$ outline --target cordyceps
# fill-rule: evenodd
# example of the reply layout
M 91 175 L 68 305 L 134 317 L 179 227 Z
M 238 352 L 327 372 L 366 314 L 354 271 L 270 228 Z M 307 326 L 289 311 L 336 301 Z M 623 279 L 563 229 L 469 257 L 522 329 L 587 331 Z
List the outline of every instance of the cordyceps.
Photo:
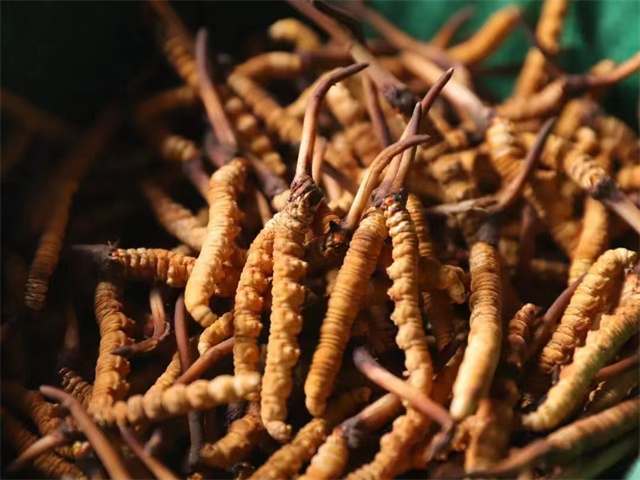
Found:
M 618 351 L 623 344 L 640 330 L 640 287 L 636 274 L 630 274 L 631 282 L 636 283 L 631 293 L 611 315 L 603 315 L 600 321 L 600 329 L 588 332 L 584 346 L 576 348 L 571 364 L 562 369 L 559 380 L 548 392 L 545 399 L 534 412 L 522 416 L 522 424 L 524 428 L 534 430 L 547 430 L 556 426 L 578 407 L 583 400 L 595 375 Z
M 583 342 L 590 328 L 598 315 L 607 312 L 612 305 L 621 283 L 624 270 L 633 266 L 637 259 L 636 253 L 623 248 L 606 251 L 589 270 L 574 294 L 560 322 L 551 339 L 543 349 L 537 364 L 539 372 L 549 375 L 556 365 L 563 365 L 568 363 L 575 348 Z
M 300 311 L 306 293 L 300 283 L 306 273 L 306 265 L 303 261 L 305 236 L 313 220 L 316 210 L 324 197 L 323 193 L 311 178 L 313 148 L 316 134 L 317 116 L 322 100 L 333 84 L 362 70 L 367 65 L 357 64 L 335 72 L 319 84 L 310 100 L 305 115 L 302 140 L 299 152 L 296 173 L 291 185 L 291 195 L 275 226 L 273 254 L 273 275 L 271 323 L 261 398 L 261 415 L 264 426 L 271 436 L 282 442 L 287 441 L 291 434 L 291 427 L 285 423 L 287 415 L 286 401 L 292 389 L 291 371 L 297 362 L 300 353 L 297 344 L 297 336 L 303 327 Z
M 40 310 L 44 306 L 50 278 L 56 267 L 69 217 L 69 212 L 74 195 L 78 189 L 81 181 L 91 166 L 91 163 L 104 147 L 116 125 L 118 116 L 114 109 L 108 109 L 99 119 L 95 125 L 88 130 L 79 142 L 62 162 L 53 179 L 52 188 L 56 188 L 56 195 L 52 205 L 47 205 L 49 215 L 44 225 L 44 230 L 42 234 L 30 268 L 25 290 L 25 305 L 34 310 Z
M 352 325 L 362 305 L 367 288 L 368 281 L 375 269 L 382 245 L 388 234 L 383 213 L 376 207 L 371 207 L 360 221 L 351 241 L 328 303 L 328 308 L 320 332 L 320 340 L 315 352 L 310 370 L 305 383 L 306 407 L 315 416 L 323 415 L 326 407 L 326 399 L 330 396 L 334 381 L 340 367 L 343 353 L 349 338 Z M 397 155 L 407 149 L 429 140 L 428 136 L 415 135 L 399 142 L 382 151 L 370 167 L 354 202 L 363 205 L 360 209 L 352 209 L 348 214 L 358 220 L 380 172 Z

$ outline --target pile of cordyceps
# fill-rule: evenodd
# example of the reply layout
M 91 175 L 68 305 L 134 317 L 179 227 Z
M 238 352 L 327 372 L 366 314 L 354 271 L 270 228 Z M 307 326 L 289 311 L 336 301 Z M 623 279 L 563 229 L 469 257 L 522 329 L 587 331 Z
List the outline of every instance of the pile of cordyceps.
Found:
M 620 64 L 604 60 L 582 75 L 567 74 L 554 64 L 567 0 L 546 0 L 512 96 L 492 106 L 476 95 L 472 68 L 493 52 L 514 28 L 527 28 L 514 6 L 497 11 L 476 34 L 455 46 L 448 45 L 465 14 L 454 16 L 428 43 L 414 39 L 360 2 L 341 4 L 346 10 L 321 2 L 290 2 L 309 22 L 286 18 L 270 26 L 269 37 L 292 48 L 258 54 L 236 64 L 216 54 L 204 30 L 189 32 L 167 2 L 150 1 L 164 58 L 182 80 L 165 90 L 138 89 L 133 101 L 115 102 L 83 134 L 3 90 L 2 107 L 13 127 L 2 147 L 4 174 L 36 138 L 46 138 L 69 148 L 46 182 L 30 192 L 13 234 L 23 242 L 3 252 L 2 439 L 15 455 L 5 455 L 5 475 L 42 475 L 53 478 L 237 478 L 374 479 L 407 476 L 442 478 L 591 478 L 628 465 L 638 452 L 640 284 L 637 267 L 640 172 L 638 135 L 598 104 L 610 86 L 640 69 L 640 53 Z M 362 22 L 374 28 L 384 40 L 370 43 L 362 34 Z M 296 100 L 284 102 L 278 89 Z

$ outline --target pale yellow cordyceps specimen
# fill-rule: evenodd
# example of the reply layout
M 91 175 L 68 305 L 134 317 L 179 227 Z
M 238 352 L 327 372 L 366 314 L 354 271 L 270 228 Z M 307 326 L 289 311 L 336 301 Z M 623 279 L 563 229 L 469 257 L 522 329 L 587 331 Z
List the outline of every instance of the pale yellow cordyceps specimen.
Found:
M 527 356 L 527 349 L 531 336 L 533 324 L 539 314 L 540 309 L 531 304 L 525 304 L 509 322 L 507 336 L 503 345 L 501 360 L 488 397 L 480 401 L 476 415 L 467 419 L 470 423 L 469 442 L 465 455 L 465 470 L 474 470 L 488 466 L 500 460 L 507 454 L 514 416 L 514 410 L 519 397 L 519 385 L 521 381 Z
M 195 263 L 196 258 L 177 252 L 157 248 L 153 249 L 141 248 L 135 249 L 117 249 L 110 252 L 109 256 L 109 260 L 123 266 L 126 274 L 134 278 L 144 279 L 164 282 L 171 287 L 181 288 L 185 286 Z
M 67 368 L 62 368 L 59 373 L 62 376 L 61 383 L 62 388 L 68 393 L 77 399 L 84 408 L 87 408 L 92 395 L 93 385 L 84 380 L 78 373 Z
M 234 346 L 233 353 L 235 374 L 257 371 L 258 364 L 260 355 L 257 340 L 262 329 L 261 316 L 266 290 L 273 271 L 273 245 L 275 229 L 280 214 L 276 214 L 264 227 L 256 237 L 250 247 L 246 263 L 242 271 L 235 298 L 234 315 Z
M 251 403 L 246 414 L 241 418 L 233 422 L 230 426 L 226 435 L 216 442 L 212 444 L 205 444 L 200 452 L 200 460 L 206 464 L 214 467 L 227 469 L 231 468 L 249 454 L 260 439 L 264 431 L 259 412 L 259 405 L 256 403 Z
M 54 453 L 44 453 L 33 459 L 33 467 L 39 472 L 48 478 L 72 478 L 83 479 L 88 477 L 77 467 L 73 464 L 66 461 Z M 20 421 L 3 409 L 1 410 L 2 419 L 1 426 L 2 424 L 3 438 L 7 439 L 18 452 L 22 452 L 38 440 Z
M 220 317 L 218 320 L 206 328 L 199 336 L 197 348 L 200 355 L 204 354 L 208 349 L 220 343 L 233 335 L 233 313 L 229 312 Z
M 502 337 L 502 286 L 500 273 L 501 269 L 495 247 L 489 243 L 478 241 L 471 247 L 470 260 L 471 286 L 471 296 L 469 302 L 471 311 L 469 339 L 463 362 L 453 388 L 453 397 L 450 408 L 451 415 L 457 420 L 461 420 L 475 412 L 480 398 L 487 393 L 499 360 Z
M 321 446 L 311 460 L 304 474 L 297 478 L 300 480 L 331 480 L 340 477 L 346 467 L 348 459 L 348 450 L 346 442 L 339 428 L 336 428 Z
M 606 249 L 609 239 L 609 213 L 605 205 L 593 198 L 587 197 L 584 204 L 584 213 L 582 223 L 583 227 L 573 255 L 569 272 L 568 283 L 570 285 L 581 275 L 589 270 L 589 269 Z
M 238 223 L 243 216 L 236 203 L 237 194 L 243 189 L 247 173 L 247 164 L 245 159 L 235 158 L 214 173 L 211 178 L 208 195 L 209 211 L 209 219 L 206 236 L 203 241 L 202 248 L 186 286 L 185 293 L 185 306 L 195 321 L 206 328 L 218 318 L 211 310 L 209 306 L 209 299 L 213 295 L 216 284 L 220 282 L 223 272 L 222 266 L 231 256 L 234 250 L 234 241 L 240 230 Z
M 158 377 L 152 386 L 148 389 L 146 393 L 153 392 L 160 392 L 165 390 L 175 383 L 175 382 L 182 372 L 180 360 L 178 352 L 176 352 L 162 374 Z
M 556 365 L 562 365 L 568 363 L 575 348 L 583 342 L 595 318 L 600 314 L 605 312 L 610 308 L 625 269 L 629 268 L 637 261 L 637 253 L 622 248 L 606 251 L 590 269 L 577 289 L 558 326 L 551 339 L 543 349 L 538 362 L 538 370 L 543 374 L 549 375 Z
M 565 462 L 570 459 L 583 455 L 638 427 L 640 410 L 640 399 L 636 398 L 619 404 L 607 410 L 574 422 L 557 430 L 546 437 L 532 442 L 509 457 L 492 467 L 465 472 L 475 478 L 484 478 L 502 476 L 511 476 L 544 458 L 560 458 Z
M 150 182 L 143 182 L 142 189 L 151 207 L 158 222 L 165 230 L 195 251 L 200 251 L 205 237 L 207 233 L 207 228 L 203 226 L 195 215 L 189 210 L 172 199 L 156 185 Z
M 118 116 L 114 110 L 109 109 L 102 116 L 84 135 L 77 144 L 62 161 L 55 174 L 52 183 L 52 188 L 55 188 L 55 197 L 48 199 L 53 203 L 45 206 L 49 213 L 45 221 L 43 231 L 30 268 L 25 288 L 25 305 L 34 310 L 39 310 L 43 308 L 48 288 L 49 280 L 55 269 L 62 246 L 68 221 L 73 197 L 78 189 L 81 181 L 91 166 L 93 160 L 97 157 L 108 141 L 115 127 Z
M 568 0 L 545 0 L 535 33 L 537 39 L 542 47 L 548 52 L 555 55 L 559 50 L 560 42 L 560 36 L 562 29 L 564 17 L 567 7 Z M 537 48 L 532 47 L 526 57 L 525 62 L 520 72 L 514 91 L 514 96 L 527 96 L 536 92 L 541 88 L 546 77 L 544 64 L 545 65 L 546 60 L 543 54 Z
M 305 383 L 306 407 L 315 416 L 323 415 L 326 407 L 326 399 L 330 396 L 332 388 L 342 362 L 342 356 L 350 335 L 351 327 L 362 305 L 368 281 L 374 270 L 384 241 L 388 233 L 382 212 L 375 208 L 371 208 L 361 221 L 352 239 L 343 264 L 338 274 L 335 287 L 329 299 L 328 308 L 320 332 L 320 340 L 313 357 L 312 365 Z
M 111 353 L 114 349 L 133 343 L 133 341 L 127 334 L 134 328 L 135 323 L 123 313 L 123 306 L 120 301 L 121 291 L 117 285 L 109 281 L 100 281 L 96 287 L 94 299 L 96 318 L 100 331 L 100 343 L 93 390 L 87 411 L 97 421 L 101 421 L 106 410 L 125 397 L 129 387 L 126 377 L 130 370 L 129 361 L 125 358 Z
M 271 479 L 276 480 L 284 478 L 290 478 L 296 474 L 304 464 L 310 460 L 316 452 L 317 448 L 322 444 L 331 428 L 347 416 L 359 405 L 366 402 L 370 395 L 370 390 L 366 388 L 360 388 L 343 394 L 330 404 L 326 415 L 321 418 L 315 418 L 305 425 L 296 435 L 291 442 L 283 446 L 277 451 L 258 469 L 254 473 L 251 478 L 256 479 Z
M 622 168 L 617 172 L 616 177 L 617 182 L 620 187 L 623 191 L 628 192 L 637 191 L 640 187 L 640 165 L 630 165 Z
M 226 404 L 244 399 L 248 395 L 257 391 L 260 384 L 260 376 L 256 373 L 248 373 L 235 376 L 222 375 L 210 380 L 197 380 L 187 385 L 175 384 L 162 391 L 156 390 L 148 391 L 143 395 L 135 395 L 130 397 L 125 401 L 116 402 L 113 406 L 104 410 L 99 422 L 103 425 L 110 425 L 114 424 L 123 425 L 136 424 L 146 420 L 153 421 L 184 415 L 192 411 L 207 410 L 219 405 Z
M 277 41 L 284 41 L 293 44 L 295 50 L 302 51 L 311 51 L 316 50 L 322 47 L 321 41 L 318 35 L 310 28 L 295 18 L 286 18 L 277 21 L 270 26 L 268 30 L 268 34 L 271 39 Z
M 576 409 L 588 391 L 590 383 L 598 371 L 610 360 L 616 355 L 622 345 L 630 338 L 638 333 L 640 329 L 640 286 L 636 275 L 631 275 L 635 282 L 635 287 L 631 295 L 610 315 L 603 315 L 598 330 L 588 332 L 584 346 L 576 348 L 573 357 L 573 362 L 562 370 L 559 381 L 548 391 L 546 398 L 538 407 L 536 411 L 522 416 L 522 425 L 527 429 L 539 431 L 551 429 L 557 425 Z

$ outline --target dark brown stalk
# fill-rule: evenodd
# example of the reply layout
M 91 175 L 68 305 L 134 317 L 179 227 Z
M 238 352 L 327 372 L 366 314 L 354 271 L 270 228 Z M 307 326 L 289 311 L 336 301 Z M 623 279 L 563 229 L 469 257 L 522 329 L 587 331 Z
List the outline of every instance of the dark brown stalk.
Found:
M 390 193 L 393 194 L 399 193 L 404 187 L 405 181 L 416 154 L 417 147 L 413 147 L 404 151 L 400 159 L 396 175 L 394 177 L 391 182 Z M 408 126 L 408 131 L 410 136 L 417 134 L 419 129 L 421 117 L 423 113 L 421 104 L 417 103 L 411 120 Z
M 208 37 L 206 29 L 202 28 L 198 32 L 196 37 L 195 50 L 196 63 L 198 71 L 199 91 L 207 113 L 208 118 L 219 143 L 230 149 L 237 150 L 237 142 L 235 134 L 227 118 L 218 94 L 209 73 L 209 65 L 207 61 L 207 45 Z
M 139 443 L 134 434 L 130 431 L 128 427 L 123 426 L 119 426 L 120 433 L 123 439 L 132 451 L 155 477 L 160 480 L 176 480 L 179 478 L 167 467 L 147 452 L 143 446 Z
M 358 63 L 339 70 L 329 75 L 321 82 L 318 85 L 311 96 L 308 103 L 303 123 L 303 128 L 296 168 L 295 176 L 292 182 L 292 186 L 302 183 L 304 179 L 312 176 L 312 161 L 317 129 L 317 117 L 324 98 L 327 92 L 334 84 L 343 80 L 361 71 L 368 66 L 366 63 Z
M 181 375 L 175 382 L 175 384 L 189 384 L 198 379 L 213 365 L 226 356 L 232 353 L 234 344 L 234 338 L 231 337 L 210 348 L 193 362 Z
M 402 408 L 402 403 L 400 398 L 392 393 L 388 393 L 366 407 L 357 414 L 343 422 L 337 427 L 347 442 L 349 448 L 358 448 L 362 442 L 364 436 L 381 428 L 398 415 Z
M 542 347 L 547 343 L 551 336 L 556 325 L 584 277 L 587 273 L 584 273 L 579 277 L 567 288 L 563 291 L 549 308 L 543 316 L 536 330 L 533 335 L 529 346 L 527 358 L 534 358 L 539 352 Z
M 47 397 L 57 401 L 65 408 L 67 408 L 76 421 L 78 427 L 85 435 L 104 466 L 111 477 L 124 480 L 132 478 L 121 459 L 118 455 L 117 451 L 83 408 L 77 400 L 62 390 L 51 386 L 41 386 L 40 391 Z
M 392 144 L 389 130 L 381 107 L 379 101 L 378 91 L 375 84 L 368 75 L 364 75 L 362 79 L 365 103 L 372 126 L 380 145 L 384 148 Z
M 547 139 L 553 128 L 556 121 L 556 116 L 547 120 L 543 125 L 539 132 L 534 144 L 527 154 L 519 173 L 507 187 L 499 199 L 497 204 L 489 209 L 492 213 L 503 212 L 512 206 L 520 196 L 525 186 L 527 181 L 533 172 L 545 146 Z
M 400 379 L 378 364 L 372 356 L 363 347 L 359 347 L 354 352 L 354 361 L 357 368 L 368 378 L 386 390 L 396 395 L 411 404 L 414 408 L 435 421 L 446 431 L 450 431 L 454 427 L 454 422 L 448 411 L 443 407 L 432 400 L 418 389 L 410 384 Z
M 602 368 L 596 375 L 593 380 L 593 383 L 599 383 L 614 377 L 635 367 L 640 364 L 640 352 L 637 352 L 611 365 Z

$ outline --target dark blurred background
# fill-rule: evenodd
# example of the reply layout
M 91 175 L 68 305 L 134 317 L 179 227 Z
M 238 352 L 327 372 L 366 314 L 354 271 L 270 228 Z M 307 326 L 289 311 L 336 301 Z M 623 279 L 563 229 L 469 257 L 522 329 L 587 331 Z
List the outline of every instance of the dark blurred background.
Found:
M 152 23 L 144 2 L 77 1 L 18 1 L 4 0 L 0 2 L 1 22 L 1 84 L 24 96 L 35 104 L 74 122 L 86 122 L 106 99 L 128 80 L 151 65 L 159 55 L 152 38 Z M 571 1 L 562 42 L 564 50 L 559 62 L 572 72 L 582 72 L 604 57 L 620 61 L 640 50 L 640 1 Z M 243 56 L 252 42 L 265 43 L 266 27 L 275 20 L 287 16 L 298 16 L 295 10 L 282 1 L 181 1 L 172 3 L 190 28 L 207 26 L 217 51 Z M 511 3 L 519 3 L 531 25 L 535 25 L 542 2 L 535 0 L 425 1 L 376 0 L 370 3 L 418 38 L 428 39 L 444 21 L 456 11 L 468 5 L 475 6 L 475 16 L 459 33 L 460 40 L 471 34 L 496 9 Z M 635 76 L 612 89 L 606 105 L 637 128 L 637 117 L 639 76 Z M 506 65 L 521 62 L 527 48 L 526 36 L 517 30 L 489 61 L 488 65 Z M 501 97 L 508 95 L 515 75 L 504 77 L 485 77 L 483 85 Z

